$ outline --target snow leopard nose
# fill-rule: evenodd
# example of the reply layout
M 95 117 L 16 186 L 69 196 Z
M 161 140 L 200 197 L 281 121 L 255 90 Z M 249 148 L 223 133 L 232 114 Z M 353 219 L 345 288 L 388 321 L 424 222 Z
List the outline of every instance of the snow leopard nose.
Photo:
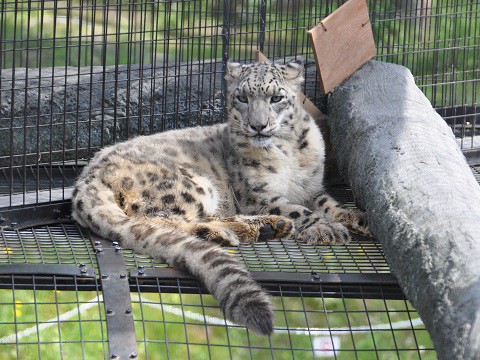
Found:
M 261 124 L 250 124 L 250 126 L 251 128 L 259 133 L 267 127 L 267 125 Z

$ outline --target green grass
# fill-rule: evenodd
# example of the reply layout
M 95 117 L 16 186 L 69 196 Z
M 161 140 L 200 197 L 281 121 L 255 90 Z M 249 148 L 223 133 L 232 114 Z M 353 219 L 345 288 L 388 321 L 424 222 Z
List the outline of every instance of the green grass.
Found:
M 206 326 L 202 316 L 209 316 L 216 320 L 223 319 L 222 314 L 211 295 L 179 294 L 142 294 L 141 300 L 133 293 L 133 310 L 140 358 L 163 359 L 168 356 L 172 359 L 208 359 L 227 359 L 271 358 L 271 351 L 276 359 L 309 359 L 313 358 L 312 343 L 317 335 L 299 334 L 277 331 L 270 339 L 253 334 L 240 327 L 210 324 Z M 85 304 L 98 296 L 93 292 L 52 291 L 0 290 L 0 300 L 1 304 L 0 347 L 4 359 L 37 359 L 58 359 L 61 353 L 64 358 L 79 358 L 83 355 L 87 359 L 103 358 L 108 349 L 103 304 L 95 302 L 93 306 L 81 312 L 74 310 L 81 304 Z M 340 333 L 333 330 L 331 335 L 340 337 L 341 345 L 337 355 L 337 359 L 353 359 L 355 349 L 359 359 L 375 359 L 375 348 L 381 359 L 390 359 L 396 356 L 392 349 L 399 348 L 399 358 L 404 359 L 418 359 L 417 346 L 428 349 L 421 352 L 422 359 L 436 359 L 428 333 L 422 329 L 423 325 L 417 326 L 415 331 L 404 325 L 401 329 L 379 329 L 372 331 L 359 328 L 379 325 L 413 320 L 419 316 L 407 302 L 396 300 L 325 299 L 317 298 L 283 298 L 273 297 L 276 313 L 276 327 L 295 329 L 315 328 L 345 330 Z M 35 331 L 36 326 L 73 310 L 74 315 L 64 321 L 54 321 L 53 326 Z M 18 339 L 18 353 L 14 338 L 5 344 L 4 337 L 33 328 L 32 334 Z M 354 331 L 348 331 L 350 325 Z M 321 336 L 330 336 L 327 332 Z
M 81 358 L 82 354 L 87 359 L 103 358 L 103 348 L 108 349 L 107 345 L 101 341 L 106 339 L 106 323 L 101 319 L 105 319 L 102 303 L 86 310 L 81 312 L 77 310 L 79 303 L 84 304 L 98 296 L 93 292 L 79 292 L 77 297 L 77 293 L 70 291 L 36 291 L 15 289 L 15 291 L 9 290 L 0 290 L 0 339 L 0 349 L 3 359 L 58 359 L 61 353 L 67 359 Z M 63 321 L 57 321 L 57 317 L 70 311 L 71 316 Z M 19 336 L 17 345 L 15 336 L 18 332 Z M 53 325 L 42 328 L 42 324 Z M 52 318 L 56 321 L 49 323 Z
M 205 7 L 200 8 L 195 1 L 169 4 L 164 3 L 154 4 L 136 2 L 133 6 L 126 2 L 122 5 L 112 3 L 109 7 L 99 4 L 94 8 L 86 5 L 84 1 L 46 1 L 35 3 L 29 8 L 25 2 L 15 6 L 13 2 L 4 3 L 5 11 L 0 16 L 0 23 L 2 30 L 3 51 L 2 68 L 27 67 L 110 65 L 145 62 L 150 63 L 162 61 L 186 61 L 192 59 L 213 58 L 221 56 L 221 49 L 217 49 L 212 37 L 222 32 Z M 203 12 L 202 19 L 197 13 Z

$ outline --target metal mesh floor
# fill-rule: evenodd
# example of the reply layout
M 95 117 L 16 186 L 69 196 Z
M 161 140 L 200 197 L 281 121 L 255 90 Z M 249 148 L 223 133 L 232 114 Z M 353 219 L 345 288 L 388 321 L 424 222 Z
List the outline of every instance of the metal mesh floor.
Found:
M 242 259 L 249 271 L 271 271 L 311 273 L 311 272 L 326 273 L 389 273 L 388 265 L 381 249 L 380 243 L 362 236 L 354 235 L 354 240 L 348 245 L 323 246 L 304 244 L 300 244 L 292 239 L 271 241 L 264 243 L 252 244 L 246 244 L 236 248 L 230 248 L 230 253 Z M 136 254 L 128 250 L 123 251 L 128 268 L 167 266 L 153 261 L 150 257 Z
M 250 271 L 273 271 L 310 273 L 314 271 L 320 273 L 389 273 L 388 265 L 381 249 L 381 244 L 370 238 L 354 235 L 354 240 L 348 245 L 323 246 L 318 245 L 300 244 L 292 239 L 270 241 L 265 243 L 248 244 L 228 249 L 233 255 L 242 259 Z M 74 223 L 51 225 L 19 230 L 3 230 L 0 234 L 0 266 L 4 264 L 61 264 L 78 266 L 82 263 L 92 267 L 97 267 L 94 249 L 90 242 L 89 232 Z M 149 268 L 158 267 L 167 267 L 167 265 L 155 261 L 148 256 L 134 253 L 126 248 L 123 252 L 127 268 L 131 269 L 141 267 Z
M 291 239 L 272 241 L 266 243 L 248 244 L 230 249 L 231 253 L 243 260 L 249 270 L 254 271 L 315 272 L 328 273 L 389 273 L 389 268 L 382 252 L 380 243 L 374 239 L 354 234 L 354 241 L 346 246 L 323 246 L 304 244 L 300 244 Z M 72 223 L 44 227 L 28 228 L 18 231 L 4 230 L 1 235 L 1 243 L 0 254 L 5 254 L 0 259 L 0 263 L 29 263 L 72 264 L 77 265 L 83 262 L 89 265 L 95 265 L 95 253 L 85 240 L 89 238 L 88 231 Z M 166 267 L 167 265 L 152 261 L 151 257 L 135 254 L 128 250 L 123 250 L 127 268 L 150 267 Z M 344 186 L 333 186 L 329 190 L 336 198 L 348 207 L 354 207 L 353 197 L 350 190 Z
M 61 224 L 50 226 L 43 226 L 21 230 L 4 230 L 0 233 L 1 237 L 0 248 L 0 264 L 21 264 L 25 263 L 30 264 L 40 263 L 45 264 L 61 264 L 77 266 L 84 262 L 87 266 L 96 266 L 96 260 L 95 253 L 89 239 L 88 231 L 80 227 L 74 223 L 69 224 Z
M 229 251 L 244 262 L 253 275 L 271 295 L 276 314 L 275 333 L 269 338 L 259 336 L 240 326 L 227 322 L 216 302 L 193 278 L 175 271 L 145 255 L 135 254 L 126 248 L 120 251 L 108 241 L 99 241 L 95 235 L 63 217 L 68 211 L 68 203 L 63 203 L 50 210 L 19 210 L 27 227 L 1 228 L 0 236 L 0 350 L 6 359 L 24 359 L 35 353 L 37 358 L 122 358 L 122 353 L 115 353 L 115 337 L 117 345 L 129 337 L 136 349 L 126 357 L 155 359 L 168 358 L 257 359 L 263 357 L 275 359 L 307 359 L 319 357 L 342 359 L 435 359 L 436 355 L 428 333 L 415 310 L 406 299 L 391 274 L 380 244 L 375 239 L 356 235 L 350 245 L 318 246 L 298 243 L 291 239 L 231 247 Z M 127 326 L 111 325 L 117 320 L 110 304 L 124 301 L 124 311 L 131 324 L 130 334 Z M 351 191 L 344 186 L 333 186 L 330 192 L 348 206 L 354 206 Z M 110 287 L 120 282 L 114 278 L 129 280 L 124 283 L 127 295 L 121 300 Z M 29 225 L 28 219 L 50 215 L 61 219 L 39 220 L 35 226 Z M 470 167 L 480 183 L 480 165 Z M 117 262 L 116 268 L 104 266 L 113 260 Z M 9 217 L 11 213 L 3 212 L 3 216 Z

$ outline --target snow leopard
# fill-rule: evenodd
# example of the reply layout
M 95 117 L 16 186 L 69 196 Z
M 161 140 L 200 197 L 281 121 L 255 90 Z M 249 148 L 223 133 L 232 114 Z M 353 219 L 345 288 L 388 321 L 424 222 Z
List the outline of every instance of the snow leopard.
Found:
M 366 220 L 362 212 L 345 208 L 325 192 L 324 181 L 325 142 L 314 120 L 303 108 L 299 91 L 304 78 L 304 66 L 302 60 L 294 60 L 284 64 L 260 62 L 249 64 L 228 62 L 225 71 L 228 122 L 209 126 L 201 126 L 141 136 L 105 148 L 97 153 L 85 167 L 77 180 L 72 199 L 73 218 L 82 226 L 135 252 L 145 254 L 196 277 L 217 300 L 226 318 L 260 334 L 271 335 L 274 329 L 274 310 L 268 295 L 254 280 L 244 265 L 224 247 L 294 236 L 299 241 L 314 244 L 343 244 L 350 240 L 349 229 L 367 233 Z

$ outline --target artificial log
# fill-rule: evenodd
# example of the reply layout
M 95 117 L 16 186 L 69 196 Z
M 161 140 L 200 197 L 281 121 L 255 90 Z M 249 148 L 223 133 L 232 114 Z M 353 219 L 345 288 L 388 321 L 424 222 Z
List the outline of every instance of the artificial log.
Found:
M 52 163 L 91 157 L 95 151 L 113 143 L 138 135 L 197 125 L 211 125 L 225 120 L 223 103 L 222 80 L 222 60 L 213 59 L 209 61 L 182 63 L 167 67 L 163 64 L 147 65 L 125 65 L 100 67 L 64 67 L 33 69 L 18 68 L 0 70 L 0 83 L 6 91 L 0 90 L 0 167 L 35 165 L 39 163 Z M 307 76 L 304 92 L 319 105 L 323 105 L 324 98 L 317 95 L 319 86 L 317 77 Z M 306 75 L 315 73 L 315 62 L 307 59 Z M 13 127 L 12 131 L 2 123 Z
M 412 74 L 405 67 L 374 61 L 370 61 L 334 90 L 329 100 L 329 122 L 331 129 L 331 139 L 341 174 L 349 181 L 357 201 L 366 210 L 371 230 L 382 243 L 389 264 L 409 300 L 417 309 L 431 336 L 440 359 L 480 359 L 480 188 L 455 141 L 452 131 L 435 111 L 428 100 L 415 84 Z

